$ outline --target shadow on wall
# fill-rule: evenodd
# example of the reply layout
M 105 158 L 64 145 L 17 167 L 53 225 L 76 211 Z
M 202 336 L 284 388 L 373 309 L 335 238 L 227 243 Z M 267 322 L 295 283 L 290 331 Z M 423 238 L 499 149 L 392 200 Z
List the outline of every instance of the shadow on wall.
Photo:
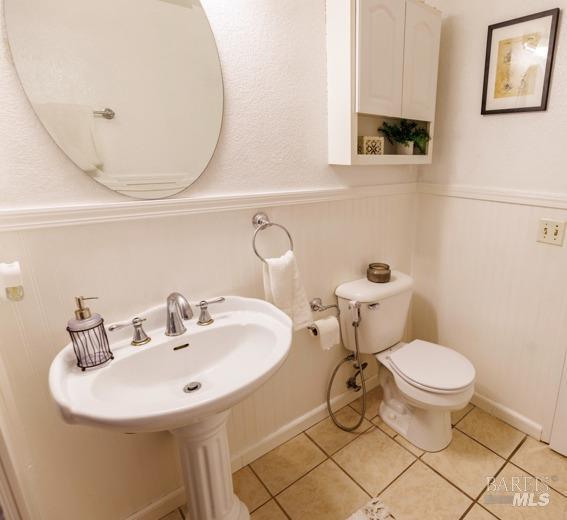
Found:
M 416 292 L 414 292 L 412 304 L 412 310 L 414 329 L 414 333 L 418 331 L 417 335 L 419 340 L 420 339 L 435 343 L 439 343 L 439 339 L 437 319 L 437 314 L 434 305 L 420 294 Z

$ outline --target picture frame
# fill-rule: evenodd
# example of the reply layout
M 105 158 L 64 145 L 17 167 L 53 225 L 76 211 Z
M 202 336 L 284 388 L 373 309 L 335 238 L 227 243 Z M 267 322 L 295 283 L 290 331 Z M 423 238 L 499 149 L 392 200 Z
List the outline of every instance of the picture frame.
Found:
M 560 12 L 559 7 L 534 14 L 495 24 L 488 26 L 481 114 L 485 115 L 521 112 L 542 111 L 547 110 L 551 78 Z

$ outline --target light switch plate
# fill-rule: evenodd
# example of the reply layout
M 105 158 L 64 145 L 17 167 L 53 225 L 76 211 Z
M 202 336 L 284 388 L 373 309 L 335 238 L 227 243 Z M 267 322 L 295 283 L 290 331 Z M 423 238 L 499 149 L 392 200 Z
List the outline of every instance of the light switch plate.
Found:
M 564 242 L 565 229 L 566 223 L 563 221 L 558 221 L 547 219 L 542 219 L 540 222 L 538 234 L 538 242 L 560 246 L 562 246 Z

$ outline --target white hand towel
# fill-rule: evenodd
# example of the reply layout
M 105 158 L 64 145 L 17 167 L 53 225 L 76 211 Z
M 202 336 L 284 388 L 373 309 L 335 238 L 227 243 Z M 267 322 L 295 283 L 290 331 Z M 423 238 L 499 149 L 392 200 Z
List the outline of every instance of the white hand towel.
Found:
M 96 171 L 103 163 L 97 149 L 94 115 L 91 107 L 80 105 L 57 103 L 46 103 L 33 105 L 42 122 L 56 142 L 79 168 L 86 172 Z
M 306 327 L 313 321 L 310 307 L 306 295 L 305 290 L 301 282 L 299 271 L 293 251 L 289 251 L 282 256 L 283 257 L 267 259 L 263 269 L 263 275 L 265 294 L 266 300 L 278 307 L 292 319 L 294 328 L 296 331 Z

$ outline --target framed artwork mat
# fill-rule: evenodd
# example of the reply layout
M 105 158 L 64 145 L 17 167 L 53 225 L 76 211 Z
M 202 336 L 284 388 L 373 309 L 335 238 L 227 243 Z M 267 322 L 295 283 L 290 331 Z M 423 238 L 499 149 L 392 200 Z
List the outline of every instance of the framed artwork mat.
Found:
M 560 10 L 557 8 L 488 26 L 488 32 L 481 114 L 495 114 L 515 112 L 542 111 L 547 109 L 551 75 Z

